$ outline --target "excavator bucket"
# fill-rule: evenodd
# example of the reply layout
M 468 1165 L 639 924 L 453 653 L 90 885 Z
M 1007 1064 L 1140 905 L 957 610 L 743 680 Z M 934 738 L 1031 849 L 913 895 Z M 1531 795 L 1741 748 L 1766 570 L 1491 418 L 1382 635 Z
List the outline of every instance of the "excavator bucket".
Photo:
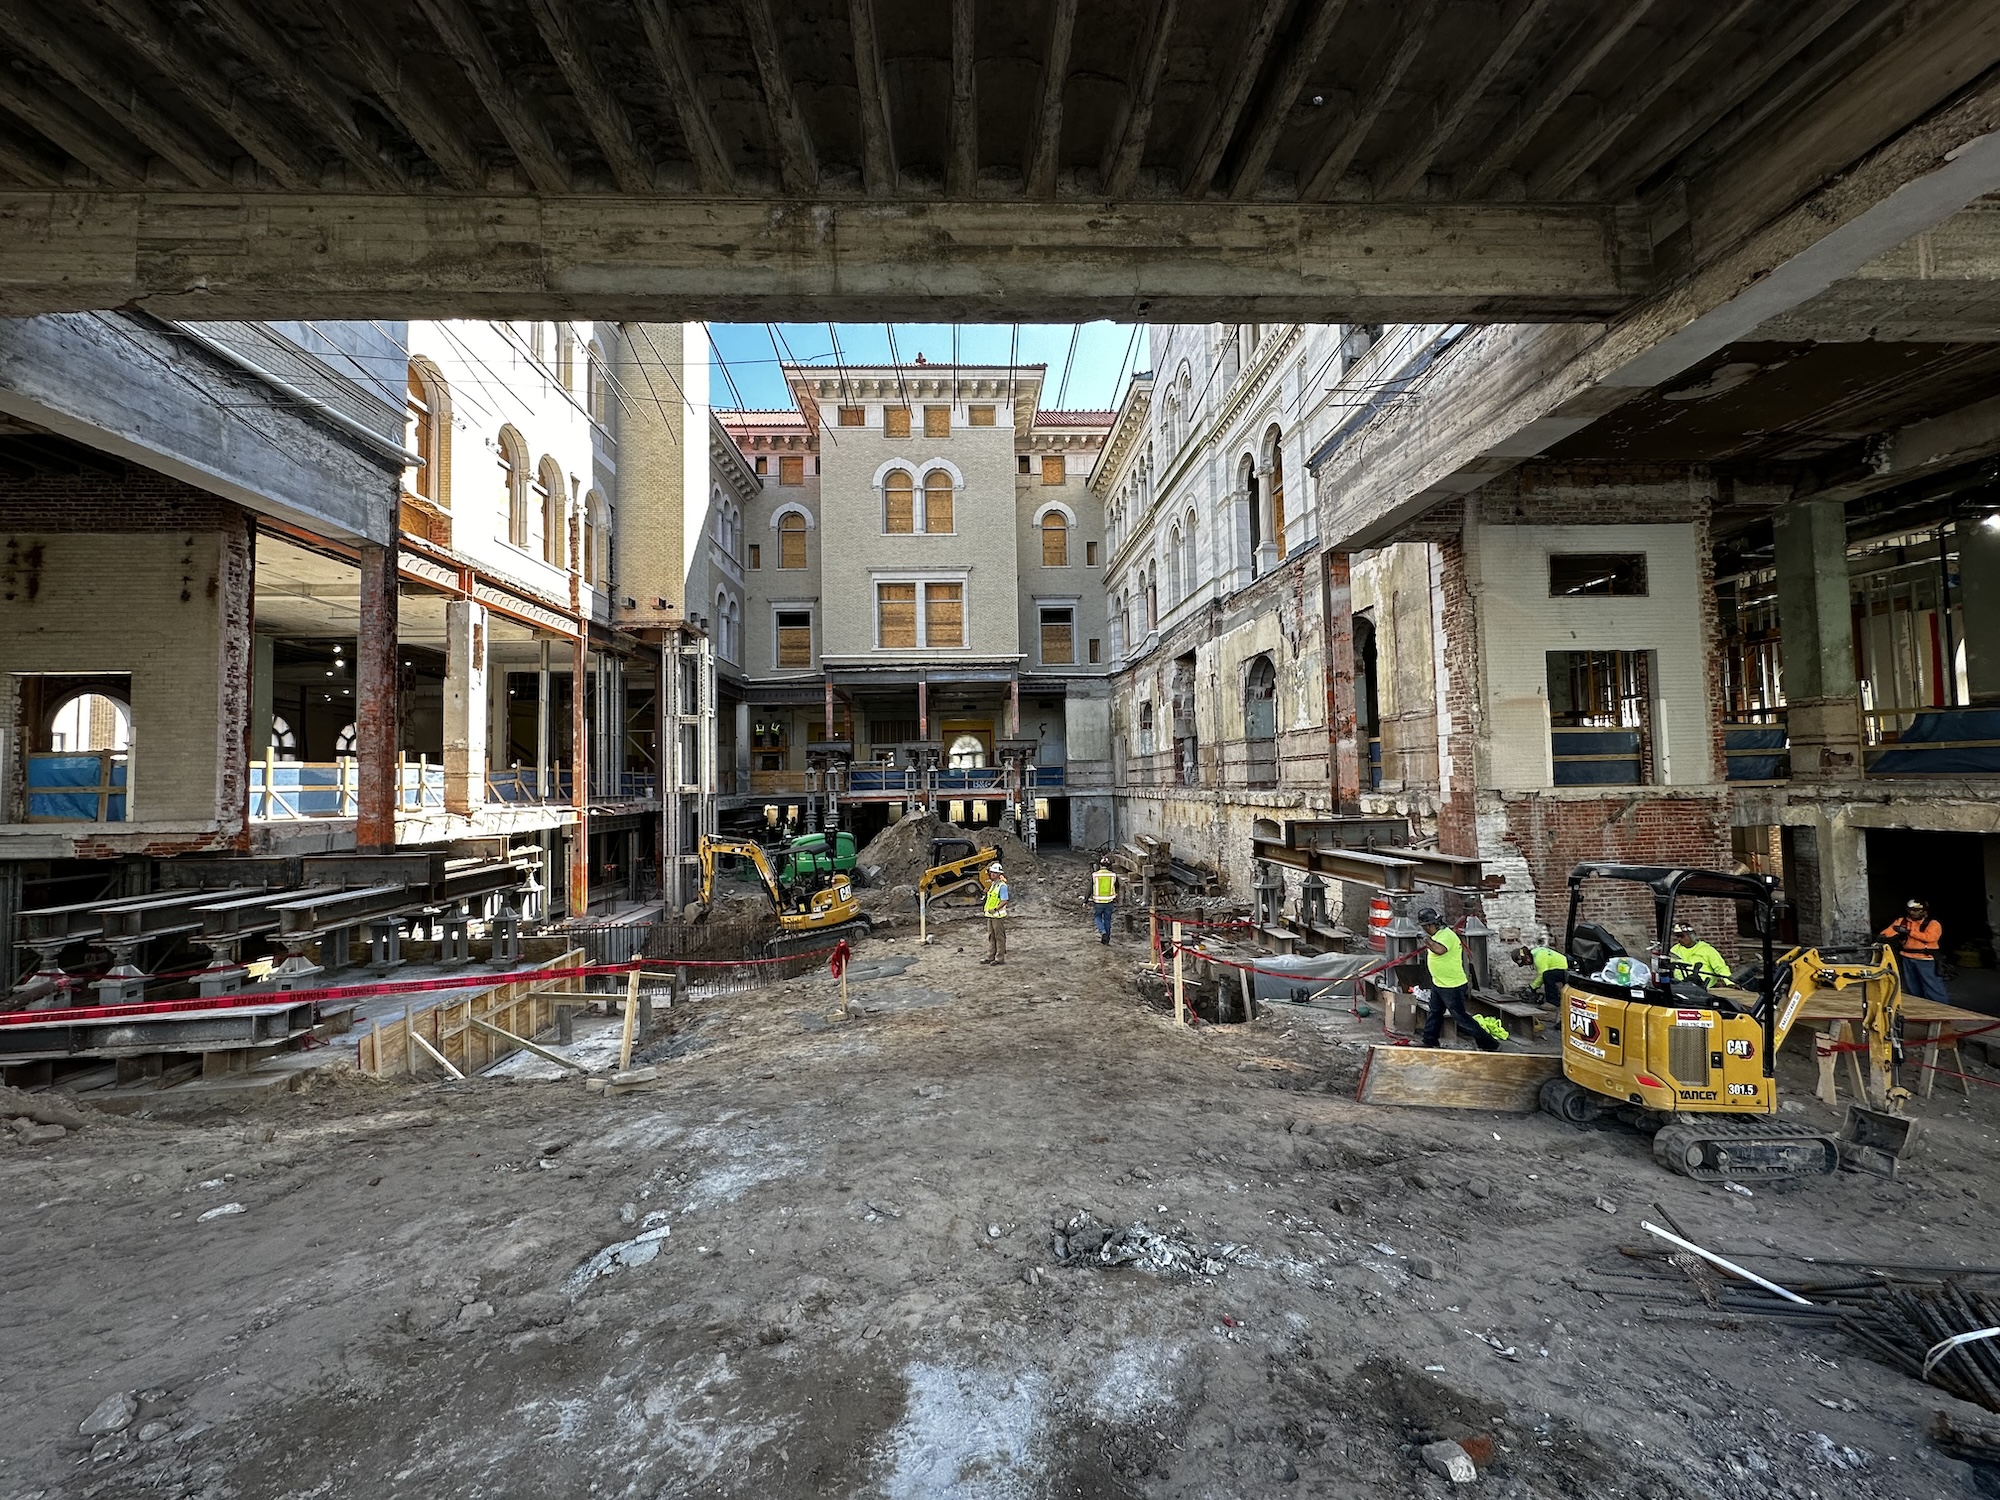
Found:
M 1911 1149 L 1918 1123 L 1913 1118 L 1851 1104 L 1836 1144 L 1843 1167 L 1894 1179 L 1898 1164 Z

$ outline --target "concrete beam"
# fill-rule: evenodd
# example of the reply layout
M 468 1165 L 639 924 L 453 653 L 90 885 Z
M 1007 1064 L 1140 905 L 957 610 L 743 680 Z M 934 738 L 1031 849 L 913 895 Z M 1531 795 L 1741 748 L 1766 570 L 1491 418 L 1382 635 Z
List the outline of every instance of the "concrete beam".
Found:
M 0 193 L 0 316 L 129 305 L 177 318 L 553 317 L 660 321 L 934 317 L 947 302 L 962 321 L 1137 317 L 1158 321 L 1503 321 L 1600 318 L 1631 307 L 1644 292 L 1644 254 L 1617 211 L 1588 205 L 1045 203 L 822 202 L 794 209 L 718 199 L 663 205 L 642 199 L 248 194 L 182 195 Z
M 1855 462 L 1847 470 L 1833 470 L 1822 459 L 1813 466 L 1825 474 L 1820 484 L 1801 483 L 1797 497 L 1818 500 L 1852 500 L 1930 476 L 1941 475 L 2000 454 L 2000 397 L 1993 397 L 1877 436 L 1854 449 Z
M 1352 550 L 1380 544 L 1439 502 L 1469 492 L 1770 322 L 2000 186 L 2000 78 L 1991 78 L 1753 232 L 1710 265 L 1628 314 L 1601 326 L 1498 327 L 1473 331 L 1431 369 L 1421 386 L 1384 415 L 1351 434 L 1316 468 L 1324 544 Z
M 325 537 L 386 542 L 396 534 L 398 475 L 334 431 L 292 411 L 277 394 L 150 321 L 115 315 L 69 314 L 0 322 L 0 411 Z

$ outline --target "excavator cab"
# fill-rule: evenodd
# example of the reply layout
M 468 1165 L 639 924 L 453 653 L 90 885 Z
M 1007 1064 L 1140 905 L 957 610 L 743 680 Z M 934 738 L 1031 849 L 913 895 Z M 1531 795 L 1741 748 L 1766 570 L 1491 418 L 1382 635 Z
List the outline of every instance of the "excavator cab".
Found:
M 1543 1109 L 1576 1124 L 1611 1109 L 1640 1125 L 1655 1127 L 1654 1154 L 1666 1166 L 1700 1180 L 1825 1174 L 1841 1165 L 1840 1143 L 1831 1135 L 1780 1120 L 1775 1056 L 1807 997 L 1822 990 L 1863 989 L 1864 1029 L 1893 1065 L 1900 1062 L 1898 988 L 1892 964 L 1830 964 L 1813 950 L 1775 951 L 1777 893 L 1773 877 L 1690 869 L 1594 863 L 1573 870 L 1565 950 L 1571 962 L 1563 993 L 1563 1072 L 1542 1089 Z M 1738 972 L 1756 975 L 1754 990 L 1711 981 L 1672 955 L 1671 937 L 1678 903 L 1695 899 L 1748 907 L 1761 947 L 1761 962 Z M 1585 904 L 1614 899 L 1622 908 L 1650 907 L 1655 939 L 1635 956 L 1602 924 L 1584 920 Z M 1893 1106 L 1899 1091 L 1890 1083 L 1883 1098 Z M 1642 886 L 1643 893 L 1617 891 L 1618 884 Z

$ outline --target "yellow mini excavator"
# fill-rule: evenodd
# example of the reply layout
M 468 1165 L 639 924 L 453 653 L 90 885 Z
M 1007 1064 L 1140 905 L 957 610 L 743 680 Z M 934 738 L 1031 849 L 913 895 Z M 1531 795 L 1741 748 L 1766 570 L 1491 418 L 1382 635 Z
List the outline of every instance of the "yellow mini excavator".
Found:
M 871 925 L 855 897 L 851 880 L 843 873 L 813 870 L 788 883 L 781 881 L 764 849 L 753 841 L 716 838 L 705 834 L 700 840 L 701 886 L 693 920 L 705 920 L 712 906 L 718 860 L 730 856 L 748 861 L 773 907 L 780 932 L 765 946 L 768 957 L 804 951 L 867 934 Z M 800 868 L 805 871 L 811 862 L 800 862 Z
M 1892 1174 L 1911 1127 L 1903 1115 L 1901 986 L 1889 949 L 1851 950 L 1775 949 L 1776 891 L 1772 877 L 1594 862 L 1573 870 L 1566 945 L 1571 967 L 1564 987 L 1563 1074 L 1544 1085 L 1540 1098 L 1545 1111 L 1579 1125 L 1607 1111 L 1654 1132 L 1654 1154 L 1662 1164 L 1699 1181 L 1831 1174 L 1844 1162 Z M 1820 993 L 1850 994 L 1860 1000 L 1862 1034 L 1871 1056 L 1871 1107 L 1855 1106 L 1839 1137 L 1780 1119 L 1775 1056 L 1807 1001 Z M 1673 959 L 1670 944 L 1677 903 L 1691 898 L 1748 905 L 1762 942 L 1762 963 L 1740 971 L 1744 984 L 1703 983 L 1696 970 Z M 1581 921 L 1586 890 L 1604 895 L 1606 882 L 1638 883 L 1651 897 L 1657 935 L 1644 956 L 1634 956 L 1600 923 Z

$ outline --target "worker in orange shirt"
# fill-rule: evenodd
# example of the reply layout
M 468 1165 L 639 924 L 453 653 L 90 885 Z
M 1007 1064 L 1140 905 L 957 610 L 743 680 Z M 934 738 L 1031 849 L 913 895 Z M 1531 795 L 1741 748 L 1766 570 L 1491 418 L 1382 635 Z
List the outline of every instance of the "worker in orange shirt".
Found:
M 1908 995 L 1948 1003 L 1948 996 L 1937 968 L 1937 959 L 1942 941 L 1942 924 L 1930 917 L 1925 901 L 1913 898 L 1906 903 L 1906 913 L 1883 930 L 1881 935 L 1897 951 L 1904 993 Z

